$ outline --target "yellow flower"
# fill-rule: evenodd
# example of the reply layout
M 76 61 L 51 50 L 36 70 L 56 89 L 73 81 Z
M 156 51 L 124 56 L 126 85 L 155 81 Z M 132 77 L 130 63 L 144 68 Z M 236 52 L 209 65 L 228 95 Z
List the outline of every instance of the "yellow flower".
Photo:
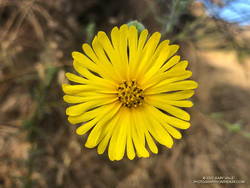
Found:
M 84 53 L 73 52 L 73 66 L 78 74 L 66 73 L 66 77 L 71 81 L 77 83 L 73 85 L 63 84 L 64 98 L 65 102 L 75 104 L 65 109 L 70 123 L 74 124 L 83 123 L 77 128 L 76 133 L 80 136 L 90 131 L 85 146 L 89 148 L 97 147 L 98 154 L 103 154 L 107 148 L 110 160 L 121 160 L 126 152 L 128 158 L 132 160 L 136 155 L 139 157 L 149 157 L 148 148 L 154 153 L 158 153 L 158 149 L 155 141 L 169 148 L 173 146 L 173 138 L 180 139 L 183 135 L 175 128 L 182 129 L 186 129 L 190 127 L 190 115 L 185 111 L 178 107 L 190 107 L 194 104 L 188 100 L 194 93 L 194 89 L 199 85 L 194 81 L 185 79 L 190 78 L 193 72 L 186 70 L 189 62 L 180 60 L 180 56 L 174 54 L 178 51 L 179 45 L 169 45 L 168 39 L 160 42 L 161 34 L 157 31 L 149 37 L 146 28 L 140 34 L 134 26 L 122 25 L 120 28 L 114 27 L 111 32 L 111 41 L 104 32 L 98 32 L 92 42 L 92 46 L 85 44 L 82 46 Z

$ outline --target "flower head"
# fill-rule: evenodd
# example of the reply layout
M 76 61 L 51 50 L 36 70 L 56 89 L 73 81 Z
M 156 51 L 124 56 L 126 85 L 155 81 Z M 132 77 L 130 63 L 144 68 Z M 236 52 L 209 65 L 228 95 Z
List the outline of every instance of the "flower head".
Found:
M 160 43 L 161 34 L 157 31 L 149 37 L 146 29 L 139 33 L 134 26 L 122 25 L 120 28 L 114 27 L 111 32 L 111 39 L 103 32 L 98 32 L 92 42 L 92 47 L 88 44 L 83 44 L 83 49 L 84 53 L 73 52 L 73 66 L 78 74 L 66 73 L 66 77 L 71 81 L 77 84 L 72 85 L 63 84 L 64 100 L 68 103 L 74 104 L 66 109 L 69 122 L 73 124 L 83 123 L 76 130 L 77 135 L 82 135 L 89 132 L 85 146 L 89 148 L 97 147 L 98 154 L 103 154 L 107 148 L 110 160 L 121 160 L 126 152 L 128 159 L 134 159 L 136 155 L 139 157 L 149 157 L 149 149 L 154 153 L 158 153 L 158 149 L 155 141 L 169 148 L 173 146 L 173 138 L 180 139 L 183 135 L 175 128 L 182 129 L 186 129 L 190 127 L 190 115 L 179 107 L 190 107 L 194 104 L 188 100 L 194 93 L 194 89 L 197 88 L 197 82 L 190 80 L 185 80 L 191 77 L 192 73 L 186 69 L 188 65 L 188 61 L 181 61 L 179 55 L 173 55 L 178 51 L 179 45 L 170 45 L 168 40 L 164 40 Z

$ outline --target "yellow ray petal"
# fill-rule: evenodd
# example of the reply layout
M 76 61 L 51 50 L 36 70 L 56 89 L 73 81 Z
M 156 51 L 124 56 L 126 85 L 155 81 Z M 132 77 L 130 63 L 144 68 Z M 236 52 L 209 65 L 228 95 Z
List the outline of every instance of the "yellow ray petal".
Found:
M 118 104 L 116 103 L 117 104 L 113 104 L 113 106 L 109 106 L 109 108 L 100 112 L 97 116 L 97 117 L 93 119 L 88 122 L 83 124 L 76 129 L 76 133 L 79 135 L 82 135 L 89 131 L 92 127 L 93 127 L 105 116 L 106 116 L 113 107 L 114 106 Z
M 162 42 L 161 43 L 158 47 L 151 60 L 153 62 L 149 63 L 148 69 L 145 70 L 145 77 L 142 81 L 142 84 L 147 83 L 147 81 L 151 79 L 154 75 L 157 75 L 162 72 L 160 72 L 160 68 L 167 60 L 170 57 L 178 50 L 179 46 L 177 45 L 168 45 L 170 41 L 166 40 Z
M 158 109 L 152 106 L 148 106 L 148 110 L 151 111 L 149 112 L 159 119 L 163 119 L 165 121 L 169 124 L 177 128 L 184 129 L 186 129 L 190 127 L 190 123 L 179 119 L 168 115 L 162 112 Z
M 119 71 L 122 76 L 123 79 L 128 80 L 128 52 L 127 54 L 128 46 L 128 26 L 125 24 L 121 26 L 119 32 L 119 44 L 117 48 L 120 59 Z
M 120 46 L 119 48 L 120 42 L 120 37 L 121 33 L 119 29 L 116 27 L 114 27 L 111 32 L 111 39 L 115 53 L 117 57 L 116 56 L 117 61 L 115 63 L 114 61 L 114 66 L 118 71 L 122 79 L 122 80 L 126 79 L 126 70 L 125 70 L 126 68 L 125 63 L 122 59 L 120 52 Z
M 170 59 L 162 66 L 160 70 L 163 72 L 167 71 L 168 69 L 172 67 L 180 61 L 180 56 L 178 55 L 173 56 L 171 59 Z
M 145 45 L 142 52 L 143 54 L 143 56 L 140 63 L 139 64 L 135 74 L 136 74 L 135 77 L 138 78 L 138 76 L 142 76 L 147 68 L 148 67 L 148 63 L 150 59 L 154 53 L 158 44 L 160 40 L 161 34 L 159 32 L 155 32 L 149 39 Z
M 157 84 L 160 85 L 165 85 L 166 83 L 170 83 L 172 82 L 186 79 L 192 76 L 192 72 L 190 71 L 186 71 L 185 69 L 187 68 L 188 62 L 186 61 L 181 61 L 173 66 L 171 69 L 165 72 L 162 71 L 158 69 L 158 70 L 154 75 L 148 76 L 144 76 L 148 79 L 144 79 L 141 83 L 142 85 L 146 85 L 143 87 L 146 88 L 154 86 Z
M 98 154 L 103 154 L 106 149 L 110 139 L 113 133 L 114 128 L 120 118 L 120 114 L 118 111 L 118 113 L 111 121 L 108 126 L 105 127 L 103 132 L 101 133 L 100 144 L 98 146 L 97 150 Z
M 75 96 L 69 95 L 64 95 L 63 98 L 64 101 L 68 103 L 75 104 L 73 103 L 78 103 L 87 102 L 88 100 L 88 98 L 84 97 Z
M 68 117 L 68 121 L 72 124 L 76 124 L 78 123 L 90 121 L 90 120 L 95 118 L 96 117 L 101 113 L 106 111 L 111 107 L 109 106 L 113 106 L 113 103 L 105 105 L 104 105 L 94 109 L 86 112 L 78 116 L 70 116 Z
M 97 64 L 99 64 L 99 61 L 95 53 L 89 44 L 85 43 L 82 45 L 82 48 L 85 53 L 91 60 Z
M 117 95 L 117 92 L 112 93 L 112 92 L 109 93 L 105 92 L 107 93 L 103 92 L 97 90 L 99 89 L 95 89 L 91 91 L 76 92 L 78 93 L 74 94 L 71 94 L 75 96 L 85 97 L 89 97 L 89 96 L 93 97 L 97 96 L 95 97 L 107 96 L 111 96 L 109 97 Z
M 182 134 L 176 129 L 166 123 L 162 124 L 163 126 L 172 137 L 176 139 L 181 139 L 182 138 Z
M 132 132 L 131 123 L 131 116 L 128 117 L 127 133 L 127 142 L 126 144 L 127 148 L 126 146 L 127 153 L 127 157 L 131 160 L 133 160 L 135 157 L 135 151 L 132 140 L 132 135 L 131 130 Z
M 78 83 L 85 84 L 89 83 L 89 80 L 88 80 L 84 78 L 71 73 L 68 73 L 68 72 L 64 75 L 66 76 L 68 80 Z
M 119 47 L 119 52 L 121 53 L 119 53 L 121 57 L 121 59 L 125 66 L 125 68 L 128 68 L 128 55 L 127 51 L 128 45 L 128 26 L 125 24 L 120 27 L 120 32 Z
M 97 56 L 99 62 L 98 65 L 102 71 L 105 75 L 105 78 L 108 78 L 116 82 L 116 83 L 120 81 L 120 76 L 116 71 L 109 60 L 108 59 L 100 42 L 97 37 L 95 37 L 92 42 L 93 49 L 95 53 Z
M 140 34 L 138 42 L 138 46 L 137 48 L 135 60 L 131 62 L 130 66 L 129 64 L 130 70 L 130 75 L 129 75 L 131 80 L 134 79 L 136 79 L 136 74 L 138 67 L 139 66 L 144 55 L 143 49 L 144 49 L 146 41 L 147 41 L 148 31 L 146 28 L 145 30 L 143 30 Z
M 135 125 L 135 129 L 139 138 L 140 141 L 143 146 L 144 148 L 145 146 L 145 137 L 146 127 L 148 126 L 144 120 L 143 115 L 144 114 L 140 111 L 143 109 L 140 108 L 136 108 L 138 109 L 131 109 L 133 115 L 132 115 Z
M 170 51 L 169 40 L 165 40 L 161 42 L 150 59 L 148 61 L 146 66 L 145 67 L 143 76 L 142 81 L 140 81 L 142 84 L 147 83 L 148 80 L 156 73 L 164 62 L 164 59 L 167 59 Z
M 148 74 L 151 73 L 153 74 L 149 75 L 144 75 L 145 79 L 142 80 L 141 84 L 146 88 L 153 86 L 158 83 L 159 84 L 163 84 L 160 82 L 165 81 L 166 81 L 166 79 L 174 81 L 188 78 L 192 76 L 192 72 L 190 71 L 186 71 L 185 69 L 187 68 L 188 62 L 186 61 L 182 61 L 178 63 L 179 59 L 178 55 L 175 59 L 174 57 L 170 60 L 171 68 L 171 69 L 165 72 L 160 69 L 157 66 L 156 69 L 151 68 Z M 168 62 L 167 63 L 169 66 Z M 179 78 L 180 77 L 182 78 Z
M 98 39 L 103 48 L 107 54 L 109 58 L 110 59 L 112 64 L 115 64 L 117 60 L 116 54 L 117 55 L 108 37 L 105 32 L 100 31 L 99 33 L 98 31 L 97 37 L 98 35 Z
M 101 87 L 97 85 L 76 85 L 64 84 L 63 83 L 62 88 L 65 94 L 72 95 L 77 95 L 82 96 L 82 94 L 80 93 L 85 92 L 100 93 L 113 94 L 117 93 L 117 92 L 114 86 L 107 86 L 111 88 L 109 88 Z
M 170 83 L 171 83 L 184 80 L 190 78 L 192 76 L 192 72 L 190 71 L 184 71 L 180 72 L 177 76 L 176 73 L 170 74 L 163 73 L 162 76 L 161 80 L 160 80 L 153 82 L 152 81 L 147 83 L 148 84 L 143 84 L 144 86 L 144 90 L 147 89 L 147 91 L 150 87 L 150 90 L 155 90 L 156 88 L 156 90 L 160 88 L 164 87 Z
M 190 115 L 185 111 L 179 108 L 166 104 L 162 103 L 162 101 L 158 100 L 148 99 L 147 101 L 145 100 L 148 104 L 154 106 L 163 110 L 167 112 L 172 115 L 184 120 L 189 121 L 190 119 Z
M 73 66 L 76 71 L 81 75 L 88 79 L 92 79 L 95 80 L 97 76 L 92 73 L 86 69 L 83 65 L 83 64 L 78 61 L 73 61 Z
M 153 117 L 154 115 L 155 120 L 157 120 L 166 130 L 170 135 L 177 139 L 181 139 L 182 137 L 181 133 L 177 130 L 168 124 L 164 119 L 160 118 L 159 117 L 156 113 L 151 113 L 151 110 L 152 109 L 148 109 L 150 113 L 151 114 L 152 114 Z
M 88 91 L 94 90 L 96 89 L 92 86 L 86 85 L 76 85 L 64 84 L 63 83 L 62 88 L 65 94 L 73 95 L 79 93 L 79 92 Z
M 147 39 L 148 33 L 148 31 L 149 30 L 145 29 L 140 33 L 140 35 L 138 43 L 138 52 L 139 52 L 143 49 Z
M 76 134 L 81 135 L 85 134 L 86 133 L 94 126 L 95 126 L 98 121 L 98 119 L 96 118 L 88 122 L 83 124 L 79 127 L 76 129 Z
M 163 87 L 154 88 L 150 88 L 147 90 L 145 90 L 145 94 L 148 95 L 162 93 L 173 91 L 186 90 L 194 89 L 198 87 L 198 86 L 197 82 L 190 80 L 186 80 L 184 81 L 174 82 L 167 85 Z
M 117 133 L 117 137 L 118 137 L 116 145 L 116 155 L 115 160 L 121 160 L 123 158 L 125 151 L 126 146 L 127 132 L 127 127 L 130 122 L 129 123 L 130 115 L 130 111 L 127 109 L 126 109 L 123 114 L 123 116 L 120 122 L 121 124 L 120 123 L 120 128 L 118 129 L 119 131 Z
M 152 117 L 152 116 L 149 111 L 147 105 L 145 105 L 145 110 L 146 116 L 145 116 L 148 121 L 150 122 L 149 131 L 154 138 L 161 144 L 169 148 L 172 148 L 173 144 L 173 140 L 171 136 L 169 134 L 162 126 L 157 120 L 156 118 Z
M 160 94 L 156 94 L 157 98 L 164 100 L 175 100 L 173 101 L 187 99 L 193 96 L 194 94 L 194 90 L 183 90 L 185 91 L 181 91 L 170 93 Z
M 179 107 L 192 107 L 193 106 L 193 102 L 188 100 L 184 100 L 180 101 L 163 101 L 166 103 L 170 105 L 176 106 Z
M 148 145 L 150 150 L 154 153 L 157 154 L 158 152 L 158 148 L 155 143 L 153 139 L 149 133 L 148 130 L 145 134 L 147 142 Z
M 149 157 L 149 153 L 145 147 L 145 136 L 143 130 L 139 129 L 142 128 L 140 127 L 147 126 L 146 123 L 148 122 L 144 122 L 143 119 L 145 117 L 141 117 L 143 116 L 143 113 L 141 112 L 138 113 L 138 109 L 135 109 L 134 112 L 130 113 L 132 114 L 131 117 L 132 118 L 131 125 L 132 130 L 131 130 L 133 142 L 137 153 L 138 157 Z
M 98 121 L 96 125 L 91 132 L 88 137 L 87 141 L 85 145 L 85 147 L 90 148 L 92 148 L 96 146 L 100 141 L 100 137 L 103 130 L 105 126 L 109 126 L 109 121 L 116 115 L 119 110 L 121 106 L 121 104 L 116 103 L 112 103 L 114 104 L 109 109 L 104 117 Z
M 98 39 L 103 48 L 107 55 L 110 60 L 110 61 L 114 67 L 114 70 L 118 70 L 116 71 L 119 73 L 123 71 L 124 71 L 121 66 L 122 60 L 120 56 L 119 51 L 113 47 L 106 33 L 102 32 L 98 32 Z M 121 74 L 116 74 L 118 75 L 120 80 L 124 79 L 126 77 L 122 77 Z
M 112 135 L 111 135 L 108 151 L 108 155 L 110 159 L 110 160 L 114 161 L 112 160 L 117 160 L 117 145 L 119 137 L 118 136 L 121 126 L 120 122 L 123 118 L 122 116 L 124 112 L 124 108 L 121 108 L 121 110 L 119 114 L 118 113 L 119 117 L 118 123 L 114 126 Z
M 66 114 L 70 116 L 77 116 L 83 113 L 92 108 L 93 108 L 107 104 L 115 102 L 118 99 L 114 98 L 112 98 L 108 100 L 101 99 L 99 100 L 89 101 L 85 103 L 75 105 L 71 106 L 66 109 Z
M 88 58 L 83 54 L 79 52 L 72 52 L 72 56 L 74 60 L 75 61 L 79 63 L 80 65 L 81 63 L 81 66 L 88 68 L 88 69 L 98 73 L 99 71 L 99 70 L 95 63 L 94 63 Z
M 120 35 L 118 27 L 114 27 L 111 32 L 111 39 L 114 49 L 118 50 L 119 42 L 119 35 Z
M 131 64 L 135 63 L 136 58 L 137 54 L 137 50 L 138 36 L 138 32 L 136 28 L 134 27 L 136 26 L 131 26 L 129 27 L 128 36 L 128 40 L 129 56 L 129 64 Z
M 147 101 L 151 103 L 151 102 L 153 103 L 155 102 L 165 104 L 171 105 L 179 107 L 192 107 L 193 105 L 193 103 L 191 101 L 187 100 L 176 101 L 174 100 L 170 100 L 162 98 L 161 97 L 162 93 L 161 95 L 151 95 L 147 96 Z
M 63 98 L 65 102 L 73 104 L 86 102 L 94 100 L 107 100 L 114 99 L 114 98 L 118 99 L 119 98 L 115 95 L 95 95 L 91 96 L 93 95 L 86 97 L 78 96 L 68 95 L 64 95 Z
M 99 77 L 90 72 L 90 71 L 82 66 L 81 65 L 79 62 L 74 61 L 73 64 L 74 67 L 77 72 L 83 76 L 90 80 L 92 80 L 92 82 L 88 82 L 92 84 L 90 85 L 101 86 L 99 87 L 104 88 L 113 92 L 117 91 L 116 90 L 116 85 L 115 83 L 105 79 Z
M 103 63 L 102 59 L 99 59 L 104 56 L 105 60 L 106 60 L 105 62 L 107 63 L 107 59 L 103 50 L 103 44 L 100 43 L 98 38 L 96 37 L 95 37 L 92 43 L 99 52 L 99 56 L 97 56 L 93 49 L 87 44 L 86 43 L 82 45 L 83 50 L 90 59 L 98 65 L 99 71 L 98 73 L 103 77 L 105 77 L 105 79 L 108 79 L 112 81 L 117 81 L 117 80 L 113 75 L 114 70 L 112 66 L 108 64 L 104 64 Z M 119 75 L 115 75 L 118 77 L 119 79 Z M 101 35 L 101 40 L 103 39 Z M 103 42 L 102 40 L 101 42 Z

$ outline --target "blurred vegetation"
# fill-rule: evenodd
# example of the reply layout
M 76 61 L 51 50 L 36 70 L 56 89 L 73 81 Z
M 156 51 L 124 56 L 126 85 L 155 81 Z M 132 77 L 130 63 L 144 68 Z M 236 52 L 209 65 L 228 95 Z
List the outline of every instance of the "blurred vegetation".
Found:
M 130 177 L 132 169 L 140 170 L 144 168 L 158 176 L 149 183 L 148 180 L 144 180 L 146 187 L 178 187 L 178 175 L 169 170 L 166 178 L 161 172 L 151 170 L 149 165 L 160 164 L 164 160 L 177 160 L 172 158 L 172 153 L 159 152 L 162 158 L 148 162 L 137 160 L 130 162 L 124 161 L 119 164 L 109 162 L 103 157 L 96 157 L 95 152 L 87 150 L 82 151 L 82 141 L 73 134 L 74 129 L 68 125 L 64 111 L 66 105 L 62 101 L 61 83 L 66 82 L 64 75 L 66 71 L 72 71 L 70 54 L 74 50 L 80 50 L 82 42 L 90 42 L 98 30 L 109 31 L 113 26 L 123 24 L 135 20 L 139 28 L 143 27 L 141 23 L 152 32 L 161 31 L 163 38 L 169 38 L 172 43 L 178 43 L 192 49 L 195 55 L 199 43 L 204 43 L 203 50 L 212 50 L 216 49 L 228 51 L 233 50 L 237 53 L 240 60 L 244 59 L 249 54 L 250 48 L 249 42 L 237 34 L 247 29 L 236 24 L 229 24 L 214 17 L 209 17 L 205 12 L 202 3 L 191 0 L 158 0 L 154 1 L 148 0 L 129 1 L 101 0 L 59 0 L 55 1 L 45 0 L 0 0 L 0 101 L 1 106 L 0 124 L 4 140 L 0 157 L 1 163 L 16 170 L 6 169 L 0 166 L 0 187 L 112 187 L 123 184 L 119 181 L 125 176 Z M 240 120 L 233 123 L 222 116 L 218 117 L 215 113 L 212 118 L 219 125 L 225 126 L 228 131 L 235 134 L 239 133 L 245 137 L 249 138 L 249 132 L 245 132 Z M 18 146 L 20 140 L 28 144 L 28 150 L 25 145 L 28 155 L 23 157 L 14 154 L 6 148 L 12 138 L 17 140 L 16 147 L 22 148 L 22 145 Z M 218 43 L 206 42 L 210 38 Z M 11 155 L 11 163 L 6 162 Z M 184 149 L 183 153 L 188 153 L 188 149 Z M 19 158 L 23 158 L 23 162 L 19 163 Z M 195 97 L 196 102 L 199 103 L 199 99 Z M 180 144 L 178 148 L 185 147 Z M 21 135 L 20 139 L 17 134 Z

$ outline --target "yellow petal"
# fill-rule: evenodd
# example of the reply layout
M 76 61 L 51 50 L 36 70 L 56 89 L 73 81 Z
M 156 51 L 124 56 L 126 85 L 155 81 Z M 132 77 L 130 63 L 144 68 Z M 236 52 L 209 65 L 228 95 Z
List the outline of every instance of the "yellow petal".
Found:
M 169 51 L 170 47 L 169 44 L 169 40 L 166 40 L 162 41 L 150 59 L 147 63 L 147 64 L 144 70 L 145 74 L 142 79 L 141 84 L 147 83 L 148 80 L 157 72 L 158 72 L 163 63 L 168 59 L 170 50 Z
M 193 96 L 194 94 L 194 90 L 183 90 L 185 91 L 180 91 L 171 93 L 159 94 L 156 95 L 157 98 L 164 100 L 180 100 L 187 99 Z
M 134 63 L 135 63 L 135 59 L 137 54 L 137 50 L 138 36 L 138 32 L 136 28 L 134 27 L 136 26 L 131 26 L 130 28 L 129 26 L 128 41 L 129 57 L 129 64 Z
M 170 45 L 170 50 L 169 48 L 170 53 L 169 51 L 169 57 L 173 56 L 178 50 L 180 47 L 179 45 L 173 44 L 175 45 Z
M 79 52 L 72 52 L 72 56 L 74 60 L 75 61 L 82 65 L 82 66 L 87 68 L 95 72 L 98 72 L 99 69 L 98 68 L 95 63 L 94 63 L 88 58 L 83 54 Z
M 190 127 L 190 123 L 179 119 L 168 115 L 164 113 L 158 109 L 152 106 L 148 106 L 148 109 L 152 115 L 153 113 L 155 117 L 158 117 L 158 119 L 162 119 L 168 123 L 169 124 L 175 127 L 182 129 L 186 129 Z
M 104 100 L 102 101 L 107 100 L 118 99 L 116 95 L 103 95 L 93 94 L 95 95 L 91 95 L 87 97 L 86 96 L 84 97 L 80 96 L 68 95 L 64 95 L 63 99 L 64 99 L 65 102 L 74 104 L 79 103 L 80 103 L 96 100 Z
M 89 86 L 90 85 L 74 85 L 64 84 L 63 83 L 62 88 L 65 94 L 67 94 L 71 95 L 79 93 L 79 92 L 88 91 L 94 90 L 94 88 Z
M 163 126 L 167 131 L 170 135 L 176 139 L 181 139 L 182 137 L 181 133 L 176 129 L 166 123 L 165 123 L 161 125 L 163 125 Z
M 147 96 L 146 100 L 151 103 L 153 104 L 155 102 L 165 104 L 171 105 L 179 107 L 192 107 L 193 105 L 194 104 L 190 101 L 188 100 L 184 100 L 178 101 L 165 99 L 162 97 L 161 99 L 161 95 L 163 94 L 159 95 L 151 95 Z
M 170 105 L 176 106 L 179 107 L 192 107 L 193 106 L 193 102 L 188 100 L 184 100 L 180 101 L 163 101 Z
M 117 70 L 117 72 L 123 71 L 120 66 L 122 60 L 121 59 L 120 54 L 119 56 L 119 51 L 115 49 L 114 48 L 111 43 L 107 35 L 105 34 L 107 33 L 102 32 L 98 32 L 98 39 L 103 48 L 111 62 L 115 70 L 116 68 Z M 122 79 L 122 75 L 121 77 L 119 73 L 118 75 L 120 76 L 119 79 Z
M 118 113 L 119 117 L 118 123 L 114 126 L 112 135 L 111 135 L 108 151 L 108 155 L 110 159 L 110 160 L 114 161 L 112 160 L 117 160 L 117 148 L 116 146 L 119 138 L 118 135 L 119 132 L 121 127 L 120 124 L 121 118 L 122 120 L 122 115 L 124 111 L 124 108 L 121 108 L 121 110 L 119 114 Z
M 155 100 L 151 100 L 146 102 L 151 105 L 161 109 L 167 112 L 172 115 L 184 120 L 189 121 L 190 119 L 190 115 L 185 111 L 179 108 L 166 104 L 162 103 L 161 101 Z
M 130 118 L 130 111 L 127 109 L 126 109 L 123 114 L 122 118 L 120 122 L 120 123 L 121 124 L 116 126 L 120 126 L 117 133 L 117 137 L 118 137 L 116 145 L 116 155 L 115 160 L 121 160 L 123 158 L 125 151 L 126 144 L 127 132 L 127 127 L 130 122 L 129 120 Z
M 118 114 L 110 121 L 109 125 L 105 127 L 103 132 L 101 134 L 101 138 L 100 138 L 101 140 L 99 145 L 98 146 L 97 150 L 98 154 L 103 154 L 106 149 L 110 139 L 113 133 L 114 128 L 120 118 L 120 114 L 118 111 Z
M 136 79 L 139 75 L 140 78 L 145 72 L 145 71 L 148 67 L 148 63 L 150 59 L 154 53 L 160 40 L 161 34 L 159 32 L 155 32 L 149 39 L 145 45 L 142 52 L 143 55 L 141 61 L 138 66 L 136 73 Z
M 180 81 L 184 80 L 191 77 L 192 76 L 192 72 L 190 71 L 180 70 L 182 71 L 171 71 L 177 69 L 170 69 L 172 70 L 162 73 L 158 72 L 157 75 L 154 76 L 146 82 L 141 83 L 143 86 L 144 90 L 150 88 L 152 89 L 161 87 L 173 82 Z
M 135 151 L 132 140 L 132 135 L 131 130 L 132 132 L 131 123 L 131 118 L 130 115 L 128 120 L 129 122 L 127 126 L 127 141 L 126 145 L 127 143 L 127 149 L 126 147 L 127 153 L 127 157 L 131 160 L 133 160 L 135 157 Z
M 94 119 L 88 122 L 83 124 L 79 127 L 76 129 L 76 133 L 79 135 L 82 135 L 89 131 L 93 126 L 95 126 L 98 121 L 97 117 L 96 119 Z
M 116 84 L 115 83 L 105 79 L 99 77 L 90 72 L 90 71 L 82 66 L 81 65 L 81 64 L 75 61 L 74 60 L 73 65 L 74 67 L 77 72 L 88 79 L 92 81 L 93 82 L 88 82 L 92 84 L 90 85 L 93 85 L 101 87 L 100 89 L 106 89 L 112 91 L 112 93 L 116 92 L 116 87 L 115 89 Z
M 111 32 L 111 40 L 114 48 L 117 49 L 118 49 L 119 43 L 119 31 L 118 27 L 114 27 Z
M 182 61 L 178 63 L 180 57 L 174 58 L 173 61 L 169 60 L 172 62 L 176 63 L 174 65 L 171 63 L 173 67 L 169 70 L 165 72 L 158 68 L 160 67 L 153 67 L 153 69 L 149 70 L 149 71 L 144 77 L 147 79 L 143 79 L 141 82 L 142 85 L 146 85 L 143 87 L 146 88 L 156 85 L 154 84 L 159 84 L 163 85 L 164 83 L 161 82 L 165 82 L 170 83 L 172 82 L 186 79 L 192 76 L 192 72 L 191 71 L 187 71 L 185 70 L 188 64 L 188 62 L 186 61 Z
M 165 120 L 160 118 L 154 113 L 152 113 L 152 114 L 157 121 L 163 126 L 170 135 L 176 139 L 181 139 L 182 137 L 181 133 L 176 129 L 168 124 Z
M 149 153 L 145 147 L 145 139 L 144 130 L 140 129 L 141 128 L 144 126 L 147 126 L 146 122 L 143 121 L 143 117 L 144 119 L 142 112 L 139 112 L 138 109 L 133 109 L 135 110 L 131 113 L 132 115 L 131 127 L 132 129 L 132 137 L 133 141 L 138 157 L 149 157 Z
M 175 65 L 176 64 L 180 61 L 180 56 L 178 55 L 173 56 L 171 59 L 170 59 L 161 67 L 161 71 L 164 72 Z
M 149 112 L 148 108 L 146 107 L 145 106 L 145 111 L 147 119 L 150 123 L 149 131 L 154 138 L 161 144 L 164 145 L 169 148 L 172 148 L 173 144 L 173 140 L 171 136 L 169 134 L 162 126 Z
M 96 76 L 90 72 L 82 65 L 83 64 L 78 61 L 73 61 L 73 66 L 76 71 L 81 75 L 88 79 L 93 79 L 93 80 L 98 76 Z
M 148 34 L 148 30 L 146 29 L 144 29 L 140 34 L 139 40 L 138 43 L 138 52 L 140 52 L 144 47 L 145 43 L 147 39 Z
M 108 59 L 100 42 L 97 37 L 95 37 L 92 42 L 93 49 L 96 55 L 97 55 L 98 61 L 98 66 L 102 71 L 104 75 L 105 79 L 109 79 L 117 83 L 118 82 L 120 81 L 120 76 L 113 67 L 111 63 Z
M 64 95 L 63 98 L 65 102 L 70 103 L 78 103 L 87 102 L 88 100 L 88 98 L 76 96 L 68 95 Z
M 142 59 L 144 55 L 143 50 L 145 43 L 147 39 L 148 34 L 148 30 L 146 30 L 146 29 L 141 32 L 140 35 L 138 42 L 138 44 L 136 48 L 135 53 L 132 46 L 136 46 L 136 44 L 131 41 L 134 41 L 134 37 L 138 38 L 137 34 L 138 36 L 137 28 L 135 33 L 133 27 L 131 27 L 130 32 L 131 33 L 129 37 L 129 45 L 131 45 L 131 51 L 130 49 L 131 55 L 128 57 L 130 57 L 129 66 L 129 76 L 131 80 L 135 79 L 136 78 L 135 74 L 136 76 L 137 69 L 140 63 L 141 63 L 141 59 Z
M 111 107 L 111 109 L 109 106 L 109 109 L 104 117 L 98 121 L 96 125 L 90 133 L 88 137 L 87 141 L 85 145 L 85 147 L 90 148 L 92 148 L 96 146 L 100 141 L 101 134 L 105 126 L 109 126 L 108 120 L 109 121 L 114 117 L 119 110 L 121 106 L 121 104 L 114 103 Z
M 158 153 L 158 149 L 154 141 L 151 136 L 148 132 L 148 130 L 145 134 L 147 142 L 148 145 L 151 151 L 156 154 Z
M 101 113 L 107 111 L 108 107 L 114 104 L 106 104 L 108 105 L 104 105 L 99 107 L 92 110 L 90 110 L 78 116 L 70 116 L 68 117 L 68 121 L 72 124 L 76 124 L 78 123 L 90 121 L 90 120 L 95 118 L 96 117 Z
M 100 112 L 97 116 L 97 117 L 93 119 L 88 122 L 83 124 L 77 128 L 76 132 L 78 135 L 82 135 L 86 133 L 87 132 L 99 122 L 103 117 L 107 116 L 112 108 L 117 105 L 117 103 L 115 104 L 114 102 L 113 106 L 108 106 L 109 108 Z
M 97 64 L 99 63 L 99 61 L 95 53 L 89 44 L 85 43 L 82 45 L 82 48 L 85 53 L 91 60 Z
M 66 76 L 68 80 L 78 83 L 83 84 L 85 84 L 89 83 L 89 80 L 88 80 L 84 78 L 71 73 L 68 73 L 68 72 L 64 75 Z
M 148 95 L 152 94 L 163 93 L 172 91 L 187 90 L 194 89 L 198 87 L 198 86 L 197 82 L 190 80 L 186 80 L 184 81 L 174 82 L 167 85 L 163 87 L 162 85 L 162 87 L 154 88 L 153 87 L 145 91 L 145 94 Z
M 90 109 L 107 104 L 115 102 L 117 99 L 112 97 L 111 99 L 107 100 L 101 99 L 99 100 L 89 101 L 85 103 L 83 103 L 71 106 L 66 109 L 66 114 L 70 116 L 77 116 L 85 112 Z
M 118 49 L 118 53 L 120 57 L 120 73 L 122 76 L 122 78 L 128 80 L 128 55 L 127 51 L 128 47 L 128 26 L 125 24 L 120 27 L 119 44 Z

